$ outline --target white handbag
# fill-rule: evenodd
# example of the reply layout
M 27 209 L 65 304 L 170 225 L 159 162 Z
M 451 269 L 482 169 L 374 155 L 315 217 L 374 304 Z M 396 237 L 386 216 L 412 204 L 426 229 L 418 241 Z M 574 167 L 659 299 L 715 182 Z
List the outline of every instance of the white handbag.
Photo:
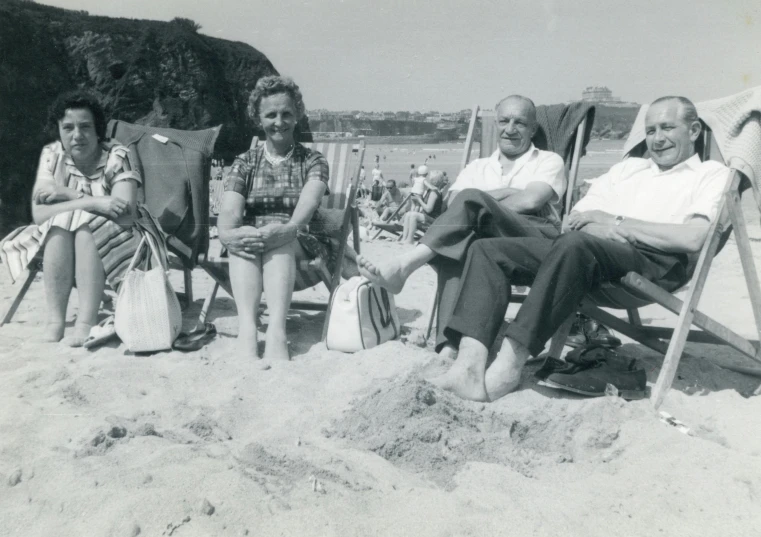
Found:
M 146 352 L 170 349 L 182 328 L 182 315 L 179 301 L 168 279 L 167 255 L 163 245 L 156 244 L 155 239 L 146 233 L 141 241 L 125 274 L 117 295 L 114 324 L 117 334 L 131 352 Z M 144 247 L 150 248 L 153 260 L 153 268 L 146 271 L 135 268 Z
M 354 352 L 364 349 L 368 349 L 399 337 L 400 333 L 400 325 L 393 297 L 387 290 L 375 286 L 365 278 L 356 276 L 339 285 L 332 296 L 330 314 L 326 340 L 327 349 L 345 352 Z

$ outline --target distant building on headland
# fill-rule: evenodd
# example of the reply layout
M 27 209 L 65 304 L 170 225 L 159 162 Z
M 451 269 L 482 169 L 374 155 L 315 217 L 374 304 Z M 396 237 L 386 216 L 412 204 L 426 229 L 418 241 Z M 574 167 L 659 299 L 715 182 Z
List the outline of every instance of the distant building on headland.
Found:
M 582 93 L 582 101 L 600 103 L 608 103 L 621 102 L 620 97 L 614 97 L 611 90 L 604 86 L 589 86 Z
M 619 97 L 614 96 L 612 92 L 608 87 L 602 86 L 590 86 L 583 91 L 581 101 L 590 103 L 603 106 L 628 108 L 633 107 L 639 107 L 638 103 L 624 101 Z

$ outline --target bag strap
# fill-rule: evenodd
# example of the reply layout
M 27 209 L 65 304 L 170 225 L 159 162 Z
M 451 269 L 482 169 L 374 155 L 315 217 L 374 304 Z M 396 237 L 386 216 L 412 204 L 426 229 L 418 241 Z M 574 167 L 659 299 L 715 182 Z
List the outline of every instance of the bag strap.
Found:
M 145 236 L 143 236 L 127 269 L 125 274 L 130 272 L 134 269 L 138 262 L 141 257 L 142 250 L 145 245 L 146 240 Z
M 167 263 L 167 258 L 165 250 L 162 250 L 155 242 L 153 237 L 149 233 L 145 233 L 143 240 L 147 242 L 152 252 L 152 254 L 157 263 L 157 266 L 160 266 L 165 272 L 168 270 Z

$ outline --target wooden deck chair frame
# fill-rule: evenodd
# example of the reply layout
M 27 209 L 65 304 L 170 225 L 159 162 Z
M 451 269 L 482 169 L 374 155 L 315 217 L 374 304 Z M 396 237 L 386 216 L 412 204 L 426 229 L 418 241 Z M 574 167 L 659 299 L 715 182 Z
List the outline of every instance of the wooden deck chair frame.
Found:
M 578 175 L 579 164 L 583 147 L 583 142 L 589 116 L 585 116 L 577 126 L 573 151 L 571 158 L 565 160 L 565 167 L 568 184 L 564 201 L 562 219 L 565 220 L 574 202 L 576 180 Z M 494 110 L 481 110 L 477 104 L 472 110 L 472 112 L 460 166 L 460 172 L 467 166 L 470 160 L 476 126 L 479 118 L 483 121 L 488 118 L 494 119 Z M 436 318 L 440 296 L 440 290 L 437 285 L 436 291 L 433 295 L 431 304 L 429 308 L 428 321 L 425 334 L 426 341 L 430 338 Z M 511 302 L 520 303 L 525 299 L 525 295 L 515 293 L 511 297 Z M 482 157 L 485 151 L 480 151 Z M 481 139 L 483 144 L 483 130 Z M 567 328 L 570 332 L 570 323 Z
M 718 216 L 710 225 L 706 240 L 698 256 L 698 260 L 684 299 L 680 299 L 635 272 L 630 272 L 616 284 L 607 285 L 591 294 L 581 303 L 579 311 L 655 351 L 666 356 L 650 398 L 653 407 L 659 408 L 672 384 L 687 341 L 729 345 L 753 361 L 761 363 L 761 351 L 758 344 L 761 339 L 761 290 L 758 273 L 753 258 L 741 203 L 741 193 L 751 187 L 756 205 L 761 209 L 761 195 L 756 180 L 747 177 L 730 165 L 731 173 L 718 210 Z M 733 230 L 754 316 L 757 340 L 748 340 L 697 309 L 714 258 Z M 643 326 L 637 309 L 654 302 L 678 316 L 676 327 Z M 552 339 L 549 356 L 559 356 L 574 319 L 572 315 L 558 330 Z M 704 127 L 702 155 L 706 159 L 712 150 L 712 132 Z M 729 369 L 758 376 L 761 370 L 739 366 L 722 366 Z M 626 309 L 628 322 L 602 309 L 603 308 Z M 690 330 L 693 324 L 702 330 Z M 755 393 L 761 392 L 761 386 Z
M 359 182 L 359 176 L 364 157 L 366 146 L 365 142 L 361 137 L 359 142 L 345 142 L 325 144 L 313 143 L 306 143 L 302 145 L 324 151 L 330 156 L 335 151 L 340 151 L 339 169 L 331 169 L 331 183 L 336 179 L 347 178 L 345 199 L 339 196 L 345 191 L 341 187 L 339 192 L 335 192 L 322 203 L 328 202 L 328 208 L 342 209 L 344 213 L 339 240 L 338 265 L 332 275 L 321 258 L 303 262 L 299 269 L 317 271 L 330 293 L 327 303 L 317 302 L 291 301 L 290 309 L 321 311 L 327 311 L 323 327 L 322 340 L 326 337 L 332 295 L 340 282 L 349 231 L 353 231 L 353 244 L 355 251 L 359 254 L 360 246 L 358 211 L 356 205 L 356 195 Z M 199 264 L 216 283 L 205 300 L 199 316 L 199 324 L 203 324 L 208 317 L 221 286 L 232 297 L 232 290 L 229 280 L 228 259 L 225 249 L 219 258 L 207 258 Z M 357 153 L 355 168 L 350 174 L 346 174 L 345 166 L 352 158 L 353 152 Z M 250 147 L 255 147 L 259 140 L 255 137 Z M 334 203 L 341 203 L 344 207 L 335 207 Z M 262 305 L 267 305 L 263 300 Z

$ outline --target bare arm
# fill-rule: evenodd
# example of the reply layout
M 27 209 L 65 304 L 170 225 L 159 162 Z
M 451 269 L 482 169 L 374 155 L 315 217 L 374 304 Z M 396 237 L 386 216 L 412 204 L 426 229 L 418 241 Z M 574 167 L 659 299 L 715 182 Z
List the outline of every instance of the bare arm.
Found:
M 507 199 L 507 198 L 516 194 L 521 191 L 517 189 L 509 187 L 488 191 L 486 192 L 496 200 L 501 201 Z
M 33 191 L 32 210 L 33 221 L 39 225 L 59 214 L 75 210 L 83 210 L 106 217 L 121 223 L 120 218 L 127 214 L 129 207 L 129 203 L 115 196 L 86 196 L 79 198 L 79 192 L 73 189 L 56 185 L 53 181 L 45 179 L 38 179 Z
M 501 203 L 505 207 L 521 214 L 530 214 L 536 212 L 553 198 L 556 194 L 552 187 L 547 183 L 539 181 L 535 181 L 529 183 L 524 190 L 520 190 L 506 197 Z
M 138 182 L 133 179 L 119 180 L 112 186 L 111 193 L 112 197 L 122 200 L 127 206 L 123 214 L 114 220 L 122 226 L 127 227 L 131 226 L 134 222 L 136 215 Z
M 248 259 L 256 259 L 263 251 L 264 243 L 258 229 L 252 226 L 243 226 L 243 219 L 246 200 L 244 196 L 234 191 L 224 191 L 222 198 L 218 220 L 218 227 L 220 242 L 233 254 Z
M 424 213 L 430 215 L 433 211 L 435 207 L 436 203 L 440 196 L 440 193 L 434 190 L 429 195 L 427 201 L 424 202 L 422 198 L 417 195 L 413 195 L 412 199 L 417 201 L 421 208 Z
M 626 218 L 618 227 L 624 228 L 624 233 L 628 233 L 630 242 L 637 244 L 645 244 L 665 252 L 682 253 L 691 253 L 698 252 L 702 247 L 706 239 L 710 223 L 708 219 L 702 216 L 696 215 L 684 224 L 664 224 Z
M 601 211 L 589 211 L 582 213 L 574 212 L 570 215 L 567 229 L 579 229 L 597 235 L 600 230 L 613 228 L 618 235 L 625 237 L 627 241 L 634 245 L 644 244 L 665 252 L 680 253 L 691 253 L 699 251 L 704 244 L 710 224 L 709 219 L 697 214 L 684 224 L 664 224 L 629 218 L 624 219 L 617 227 L 615 223 L 615 216 Z
M 301 225 L 308 224 L 317 209 L 321 203 L 327 187 L 322 181 L 314 180 L 310 180 L 305 184 L 293 213 L 291 217 L 290 224 L 297 225 Z

